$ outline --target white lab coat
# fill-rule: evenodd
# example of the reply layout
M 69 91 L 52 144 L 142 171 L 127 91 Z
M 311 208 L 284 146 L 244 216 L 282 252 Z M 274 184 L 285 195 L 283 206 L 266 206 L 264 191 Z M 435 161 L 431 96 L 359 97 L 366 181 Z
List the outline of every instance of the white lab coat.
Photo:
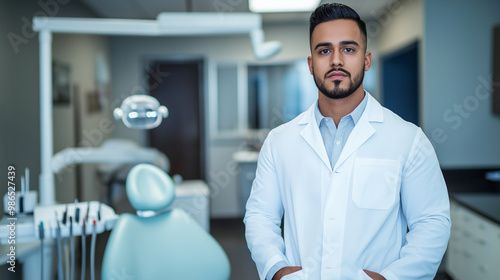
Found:
M 260 152 L 256 176 L 246 208 L 246 238 L 261 279 L 265 279 L 270 268 L 279 261 L 284 261 L 293 266 L 302 266 L 303 270 L 284 277 L 283 280 L 302 279 L 312 280 L 319 279 L 327 280 L 371 279 L 362 270 L 367 269 L 381 274 L 388 280 L 400 280 L 433 279 L 447 246 L 450 231 L 449 202 L 446 186 L 432 145 L 419 128 L 405 121 L 379 104 L 370 94 L 365 111 L 351 133 L 335 166 L 332 170 L 314 114 L 316 104 L 293 120 L 271 131 Z M 284 238 L 282 238 L 280 225 L 284 217 Z

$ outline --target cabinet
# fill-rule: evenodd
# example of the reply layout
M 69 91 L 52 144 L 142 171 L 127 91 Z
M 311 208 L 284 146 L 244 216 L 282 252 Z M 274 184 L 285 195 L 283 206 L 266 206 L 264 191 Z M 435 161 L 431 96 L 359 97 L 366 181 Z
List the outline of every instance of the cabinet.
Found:
M 498 280 L 500 273 L 500 225 L 480 215 L 452 199 L 451 204 L 451 216 L 452 224 L 450 241 L 448 246 L 446 268 L 448 274 L 456 280 L 468 280 L 472 279 L 493 280 Z

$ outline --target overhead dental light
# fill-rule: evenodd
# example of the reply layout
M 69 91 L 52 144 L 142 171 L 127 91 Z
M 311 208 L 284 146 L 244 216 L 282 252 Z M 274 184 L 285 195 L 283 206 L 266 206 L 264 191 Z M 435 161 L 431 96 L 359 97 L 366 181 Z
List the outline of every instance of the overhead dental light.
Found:
M 257 13 L 280 12 L 304 12 L 313 11 L 320 4 L 321 0 L 268 0 L 249 0 L 249 11 Z
M 142 129 L 151 129 L 161 125 L 162 119 L 168 117 L 168 109 L 160 104 L 154 97 L 147 95 L 133 95 L 124 100 L 120 108 L 114 109 L 113 114 L 116 120 L 121 119 L 127 128 Z

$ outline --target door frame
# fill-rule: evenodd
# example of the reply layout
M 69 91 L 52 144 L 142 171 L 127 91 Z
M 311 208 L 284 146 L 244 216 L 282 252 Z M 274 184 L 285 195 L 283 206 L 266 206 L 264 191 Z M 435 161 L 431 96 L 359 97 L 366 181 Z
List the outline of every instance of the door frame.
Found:
M 422 39 L 416 39 L 401 46 L 396 49 L 384 53 L 380 55 L 379 59 L 380 63 L 380 67 L 378 68 L 380 72 L 378 82 L 379 80 L 380 100 L 384 106 L 383 102 L 385 98 L 384 93 L 384 61 L 388 60 L 401 55 L 411 50 L 416 48 L 417 52 L 417 84 L 418 88 L 417 93 L 417 122 L 419 127 L 423 127 L 423 95 L 422 93 L 423 89 L 423 85 L 422 81 L 423 77 L 422 56 L 423 58 Z
M 143 79 L 144 75 L 148 75 L 147 68 L 157 62 L 163 62 L 173 64 L 198 63 L 199 83 L 199 87 L 198 91 L 199 95 L 199 108 L 203 111 L 199 113 L 200 137 L 200 172 L 202 180 L 206 181 L 207 177 L 208 144 L 209 135 L 208 134 L 209 121 L 208 114 L 208 76 L 208 60 L 206 57 L 199 55 L 171 54 L 148 54 L 142 56 L 140 66 L 141 64 L 141 71 L 139 71 L 139 80 Z M 147 131 L 142 131 L 142 135 L 144 143 L 149 143 L 149 135 Z M 150 91 L 149 87 L 145 87 L 148 92 L 144 93 L 150 95 Z

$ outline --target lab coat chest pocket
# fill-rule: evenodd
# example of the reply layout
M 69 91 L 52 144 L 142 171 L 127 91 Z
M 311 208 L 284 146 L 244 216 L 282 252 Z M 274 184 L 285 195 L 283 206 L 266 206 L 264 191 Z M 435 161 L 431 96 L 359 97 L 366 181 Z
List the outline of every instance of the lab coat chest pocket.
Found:
M 398 186 L 400 183 L 400 166 L 399 161 L 389 159 L 367 158 L 356 158 L 353 172 L 352 199 L 359 208 L 380 209 L 382 210 L 391 208 L 395 201 L 398 190 Z

